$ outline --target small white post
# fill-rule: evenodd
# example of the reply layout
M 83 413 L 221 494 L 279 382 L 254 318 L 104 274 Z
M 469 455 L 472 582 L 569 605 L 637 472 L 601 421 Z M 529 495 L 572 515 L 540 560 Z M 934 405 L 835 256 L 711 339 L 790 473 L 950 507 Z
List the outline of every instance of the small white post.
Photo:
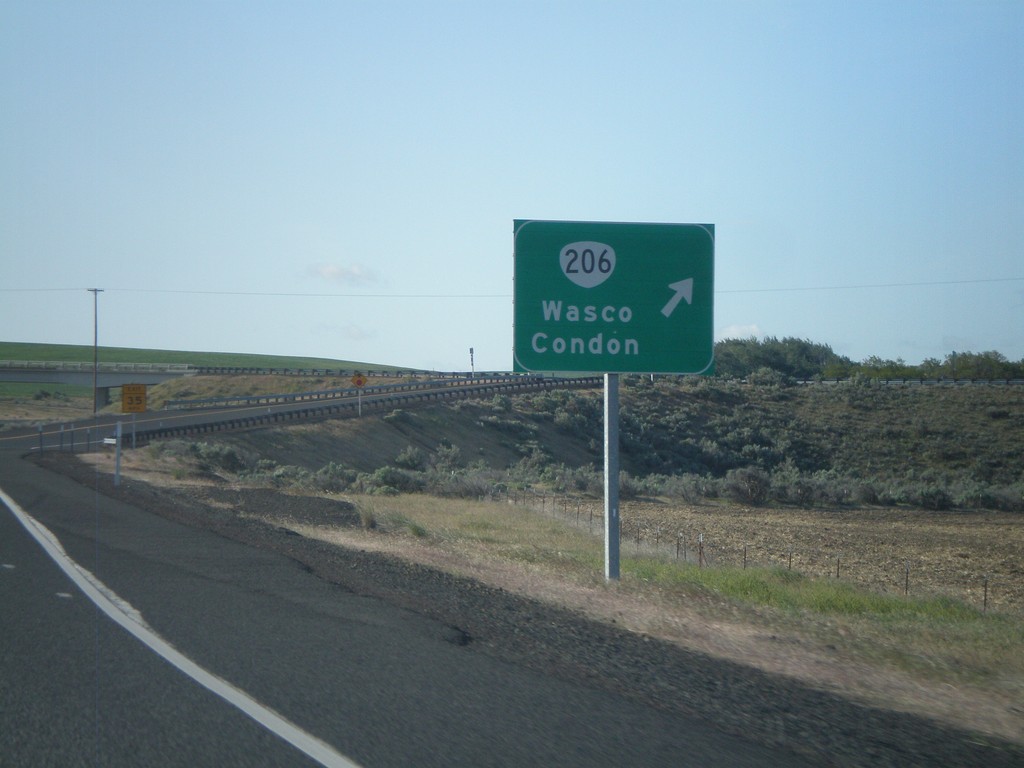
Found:
M 115 487 L 120 487 L 120 481 L 121 450 L 122 432 L 122 422 L 118 421 L 116 425 L 115 470 L 115 474 L 114 483 Z

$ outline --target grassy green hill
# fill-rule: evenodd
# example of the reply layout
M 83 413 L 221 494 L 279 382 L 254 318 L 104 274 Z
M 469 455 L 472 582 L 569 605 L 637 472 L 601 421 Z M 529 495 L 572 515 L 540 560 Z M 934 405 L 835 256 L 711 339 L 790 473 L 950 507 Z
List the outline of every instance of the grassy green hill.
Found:
M 323 369 L 392 370 L 392 366 L 332 359 L 233 353 L 198 352 L 110 347 L 99 346 L 98 351 L 99 361 L 110 363 L 163 363 L 213 367 Z M 94 358 L 94 348 L 88 345 L 70 345 L 0 342 L 0 360 L 62 361 L 67 362 L 92 362 Z
M 244 368 L 329 369 L 343 370 L 377 371 L 405 370 L 399 367 L 363 362 L 317 358 L 231 353 L 203 352 L 107 347 L 101 346 L 98 350 L 99 361 L 105 363 L 147 363 L 186 364 L 199 367 Z M 94 358 L 93 346 L 83 345 L 44 344 L 0 341 L 0 360 L 27 361 L 50 361 L 92 363 Z M 91 398 L 91 388 L 56 384 L 28 384 L 0 382 L 0 398 L 48 399 L 55 397 L 63 399 Z M 215 394 L 241 394 L 237 392 L 221 392 Z M 289 391 L 300 391 L 302 387 L 295 389 L 293 384 Z

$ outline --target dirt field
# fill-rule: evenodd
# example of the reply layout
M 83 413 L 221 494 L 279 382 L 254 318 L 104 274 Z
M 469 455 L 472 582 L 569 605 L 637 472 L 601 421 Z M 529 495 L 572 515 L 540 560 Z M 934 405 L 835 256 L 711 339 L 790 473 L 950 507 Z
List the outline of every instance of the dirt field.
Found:
M 906 508 L 816 509 L 766 507 L 752 508 L 726 504 L 682 505 L 633 501 L 621 503 L 623 553 L 652 553 L 656 548 L 662 556 L 698 561 L 699 538 L 702 534 L 705 562 L 716 565 L 788 567 L 813 577 L 835 578 L 838 566 L 839 579 L 882 593 L 927 597 L 942 595 L 961 600 L 982 610 L 987 602 L 988 609 L 1024 615 L 1024 515 L 995 512 L 936 512 Z M 567 520 L 582 527 L 601 531 L 602 504 L 549 497 L 530 501 L 531 507 Z M 637 523 L 640 527 L 640 545 L 636 545 Z

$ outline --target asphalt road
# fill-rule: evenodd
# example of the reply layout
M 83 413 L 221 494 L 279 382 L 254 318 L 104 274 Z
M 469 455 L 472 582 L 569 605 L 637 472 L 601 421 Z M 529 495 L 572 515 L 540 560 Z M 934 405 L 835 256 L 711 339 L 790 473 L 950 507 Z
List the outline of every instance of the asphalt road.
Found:
M 0 455 L 0 488 L 57 536 L 66 553 L 142 614 L 147 624 L 181 653 L 362 766 L 801 766 L 808 761 L 716 730 L 713 725 L 505 663 L 454 642 L 449 629 L 432 620 L 321 581 L 292 560 L 175 523 L 119 502 L 5 453 Z M 98 610 L 54 563 L 5 506 L 0 510 L 0 765 L 315 766 L 316 762 L 180 671 Z

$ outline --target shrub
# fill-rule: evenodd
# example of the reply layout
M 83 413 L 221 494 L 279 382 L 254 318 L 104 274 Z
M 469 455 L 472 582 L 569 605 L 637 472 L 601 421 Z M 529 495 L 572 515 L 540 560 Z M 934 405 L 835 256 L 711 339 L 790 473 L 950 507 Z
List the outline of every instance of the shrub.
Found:
M 619 495 L 621 499 L 634 499 L 642 495 L 643 489 L 643 483 L 639 480 L 634 478 L 625 471 L 621 471 L 619 479 Z
M 820 498 L 819 489 L 811 479 L 801 476 L 793 479 L 782 486 L 777 486 L 773 477 L 772 494 L 780 500 L 801 506 L 808 506 Z
M 476 423 L 483 427 L 490 427 L 506 433 L 518 439 L 528 439 L 534 437 L 538 431 L 535 425 L 513 419 L 509 419 L 501 418 L 497 416 L 489 415 L 482 418 Z
M 291 465 L 278 466 L 270 475 L 269 479 L 272 485 L 279 487 L 310 485 L 312 484 L 312 474 L 304 468 Z
M 708 478 L 695 474 L 689 473 L 685 475 L 661 477 L 658 487 L 658 492 L 662 495 L 672 498 L 679 498 L 691 504 L 696 503 L 708 495 Z
M 442 440 L 435 452 L 434 457 L 434 464 L 435 468 L 441 471 L 453 471 L 461 465 L 461 452 L 459 448 L 453 445 L 447 440 Z
M 412 493 L 424 490 L 426 486 L 426 479 L 422 474 L 392 466 L 379 467 L 372 475 L 364 476 L 371 489 L 389 487 L 395 489 L 399 492 Z
M 253 462 L 251 458 L 243 455 L 235 448 L 221 444 L 200 442 L 191 444 L 191 452 L 194 457 L 199 460 L 201 468 L 208 469 L 212 467 L 222 469 L 236 474 L 248 468 Z
M 397 467 L 415 471 L 421 471 L 426 468 L 428 461 L 428 456 L 424 451 L 416 447 L 410 445 L 398 454 L 394 462 Z
M 516 445 L 516 450 L 524 456 L 513 468 L 513 475 L 519 478 L 537 478 L 542 471 L 552 463 L 552 458 L 547 448 L 534 439 Z
M 342 465 L 330 462 L 315 473 L 313 480 L 313 484 L 317 489 L 328 492 L 341 492 L 347 490 L 356 479 L 358 475 L 354 470 L 346 468 Z
M 953 505 L 957 507 L 980 508 L 1008 511 L 1024 511 L 1024 488 L 1020 485 L 1003 487 L 987 485 L 977 482 L 967 482 L 953 490 Z
M 936 511 L 948 509 L 952 506 L 952 497 L 947 488 L 926 480 L 910 481 L 894 485 L 890 491 L 890 496 L 894 502 Z
M 880 492 L 876 484 L 869 481 L 861 481 L 855 485 L 853 493 L 856 501 L 862 504 L 875 505 L 880 503 Z
M 765 367 L 761 367 L 747 375 L 747 381 L 751 384 L 760 386 L 781 387 L 789 387 L 795 384 L 793 378 L 777 370 Z
M 563 465 L 553 465 L 546 468 L 543 473 L 543 479 L 551 484 L 552 488 L 555 492 L 567 494 L 588 492 L 597 495 L 603 494 L 603 475 L 591 467 L 570 468 Z
M 919 487 L 913 495 L 913 499 L 917 505 L 923 508 L 933 510 L 944 510 L 949 509 L 952 505 L 952 497 L 948 490 L 944 487 L 929 484 Z
M 431 473 L 426 487 L 427 491 L 435 495 L 446 497 L 475 499 L 490 498 L 496 495 L 496 484 L 489 479 L 483 474 L 461 472 L 459 473 Z
M 854 497 L 854 488 L 850 479 L 840 475 L 831 470 L 823 470 L 814 474 L 810 481 L 813 487 L 815 500 L 831 505 L 848 504 Z
M 767 500 L 771 485 L 770 478 L 765 471 L 756 468 L 745 467 L 728 471 L 725 480 L 725 489 L 730 498 L 743 503 L 754 505 L 761 505 Z

